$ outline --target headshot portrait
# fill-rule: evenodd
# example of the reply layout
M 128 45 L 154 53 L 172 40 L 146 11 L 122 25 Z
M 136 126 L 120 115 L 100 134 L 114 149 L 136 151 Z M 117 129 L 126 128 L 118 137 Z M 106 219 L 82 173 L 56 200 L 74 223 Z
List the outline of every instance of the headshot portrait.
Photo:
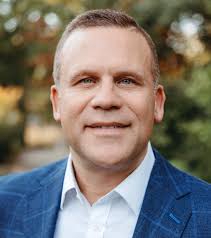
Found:
M 160 80 L 160 68 L 165 64 L 159 60 L 156 45 L 151 35 L 131 16 L 125 12 L 109 9 L 95 9 L 80 13 L 68 22 L 58 42 L 55 50 L 52 73 L 53 77 L 53 83 L 49 88 L 53 119 L 61 126 L 64 139 L 68 147 L 68 154 L 62 159 L 29 171 L 8 174 L 0 177 L 0 238 L 140 238 L 180 238 L 211 238 L 211 187 L 208 182 L 177 167 L 168 161 L 170 154 L 161 152 L 152 139 L 158 124 L 162 126 L 168 109 L 167 105 L 169 101 L 182 99 L 178 97 L 168 96 L 168 88 Z M 174 148 L 180 145 L 174 139 Z M 163 135 L 156 133 L 156 139 Z

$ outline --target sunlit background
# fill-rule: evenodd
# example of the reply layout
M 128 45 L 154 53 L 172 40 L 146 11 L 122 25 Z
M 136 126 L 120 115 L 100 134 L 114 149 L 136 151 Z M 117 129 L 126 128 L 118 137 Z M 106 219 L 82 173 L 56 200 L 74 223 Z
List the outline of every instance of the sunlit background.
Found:
M 10 172 L 28 170 L 62 158 L 68 153 L 68 148 L 65 144 L 61 131 L 60 126 L 53 121 L 51 107 L 49 99 L 49 89 L 52 82 L 52 67 L 55 48 L 59 38 L 66 24 L 76 15 L 89 9 L 102 8 L 111 8 L 125 11 L 134 17 L 150 34 L 157 45 L 161 71 L 161 82 L 165 85 L 167 96 L 166 112 L 164 122 L 155 128 L 154 135 L 152 139 L 153 144 L 175 165 L 191 173 L 211 182 L 211 66 L 211 0 L 205 0 L 127 0 L 121 1 L 107 0 L 29 0 L 0 0 L 0 174 L 6 174 Z

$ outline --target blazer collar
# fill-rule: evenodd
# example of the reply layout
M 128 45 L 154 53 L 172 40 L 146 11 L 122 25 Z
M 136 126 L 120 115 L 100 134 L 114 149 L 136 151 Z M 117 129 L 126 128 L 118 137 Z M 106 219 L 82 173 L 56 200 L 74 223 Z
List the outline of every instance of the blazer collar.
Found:
M 190 189 L 189 189 L 186 180 L 185 182 L 186 176 L 171 165 L 163 158 L 161 156 L 158 152 L 154 151 L 155 157 L 156 158 L 155 162 L 148 185 L 142 207 L 136 226 L 134 233 L 133 238 L 144 237 L 158 237 L 180 237 L 191 215 Z
M 39 178 L 39 185 L 36 190 L 35 188 L 32 193 L 28 194 L 26 200 L 26 208 L 27 212 L 24 224 L 26 237 L 41 238 L 53 238 L 58 213 L 60 204 L 61 194 L 64 176 L 67 160 L 63 160 L 58 162 L 43 169 L 39 170 L 39 174 L 37 175 Z

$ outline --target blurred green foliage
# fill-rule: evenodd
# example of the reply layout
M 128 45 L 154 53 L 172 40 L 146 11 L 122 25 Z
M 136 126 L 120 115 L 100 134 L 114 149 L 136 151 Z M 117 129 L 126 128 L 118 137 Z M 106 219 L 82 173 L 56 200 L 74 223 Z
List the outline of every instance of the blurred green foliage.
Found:
M 53 56 L 58 39 L 65 26 L 75 15 L 88 9 L 103 8 L 111 8 L 126 11 L 136 19 L 151 35 L 157 46 L 160 61 L 161 75 L 161 81 L 165 85 L 167 97 L 165 118 L 163 123 L 156 127 L 152 141 L 155 146 L 178 166 L 206 180 L 211 182 L 211 162 L 210 158 L 211 150 L 210 142 L 211 134 L 211 55 L 211 0 L 179 0 L 175 1 L 163 0 L 138 0 L 115 1 L 111 0 L 82 0 L 78 1 L 54 0 L 0 0 L 0 84 L 4 86 L 20 85 L 23 89 L 23 94 L 17 104 L 21 116 L 16 127 L 8 125 L 5 120 L 0 118 L 1 125 L 0 130 L 1 137 L 0 144 L 0 161 L 6 160 L 12 151 L 17 151 L 17 147 L 23 145 L 24 141 L 23 136 L 27 119 L 34 114 L 39 114 L 44 116 L 43 120 L 51 120 L 50 106 L 48 96 L 49 86 L 52 82 L 51 74 L 52 70 Z

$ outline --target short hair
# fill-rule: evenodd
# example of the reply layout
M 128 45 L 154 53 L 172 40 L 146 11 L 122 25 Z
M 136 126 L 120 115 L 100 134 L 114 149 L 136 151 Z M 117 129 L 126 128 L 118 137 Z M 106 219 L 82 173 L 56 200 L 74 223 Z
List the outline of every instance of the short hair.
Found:
M 84 29 L 94 27 L 110 27 L 129 28 L 133 28 L 139 32 L 140 32 L 147 42 L 150 48 L 152 55 L 152 62 L 151 71 L 153 78 L 154 83 L 157 84 L 159 80 L 160 74 L 158 58 L 156 48 L 154 43 L 152 39 L 148 33 L 140 26 L 138 24 L 133 18 L 125 13 L 119 11 L 108 9 L 99 9 L 87 11 L 79 15 L 75 18 L 67 25 L 65 30 L 62 35 L 57 46 L 55 55 L 54 59 L 53 72 L 53 77 L 56 84 L 59 82 L 61 70 L 61 53 L 64 45 L 66 41 L 69 37 L 72 32 L 78 29 Z

